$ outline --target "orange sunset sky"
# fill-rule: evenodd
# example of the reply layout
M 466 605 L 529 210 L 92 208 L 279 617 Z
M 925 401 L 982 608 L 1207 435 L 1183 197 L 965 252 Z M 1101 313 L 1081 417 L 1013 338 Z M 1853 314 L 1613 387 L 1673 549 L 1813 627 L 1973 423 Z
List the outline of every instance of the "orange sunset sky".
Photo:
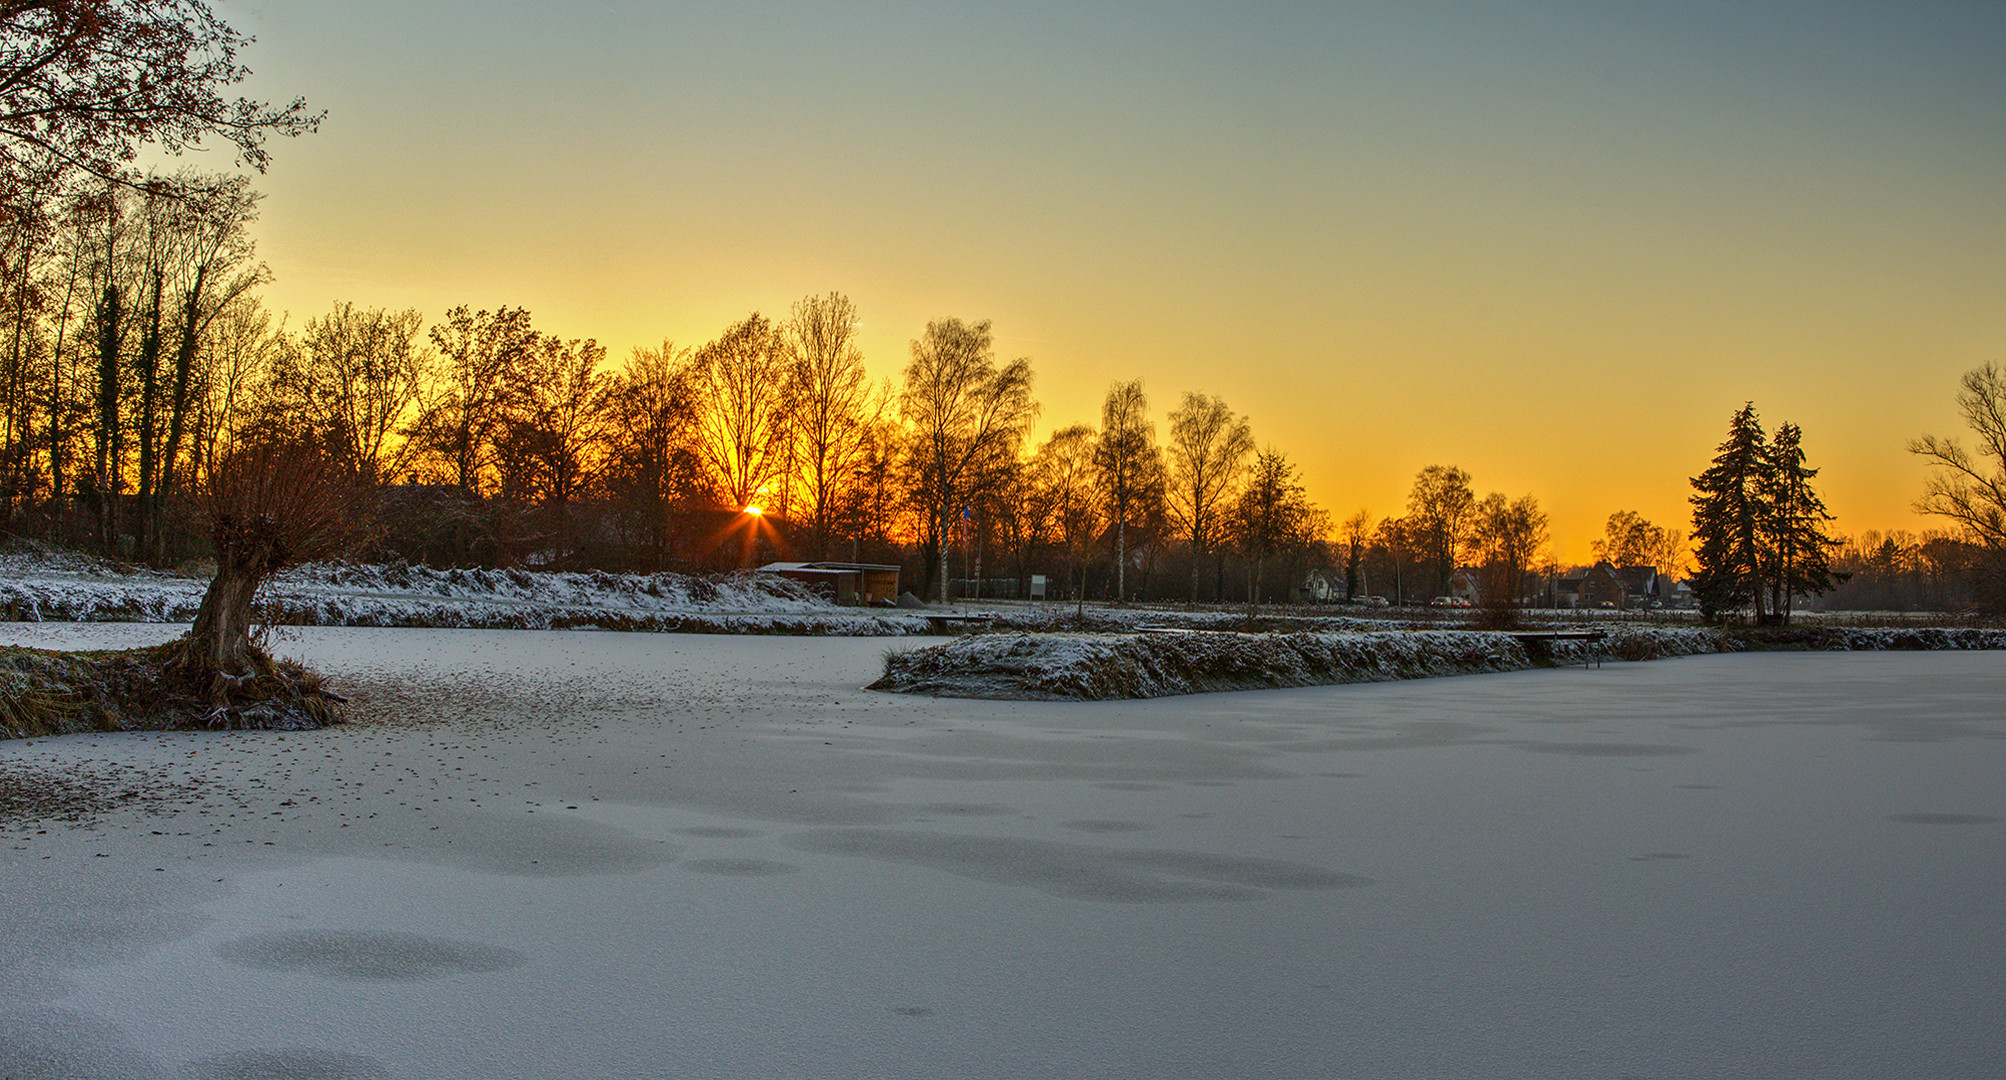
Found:
M 251 94 L 329 109 L 320 133 L 276 147 L 257 235 L 276 278 L 265 299 L 296 324 L 342 300 L 440 315 L 452 304 L 526 306 L 544 331 L 602 341 L 617 365 L 638 344 L 700 344 L 753 309 L 779 316 L 801 295 L 841 290 L 859 305 L 868 364 L 894 376 L 929 318 L 993 319 L 1001 356 L 1033 358 L 1044 429 L 1095 419 L 1110 380 L 1142 377 L 1159 425 L 1186 389 L 1219 394 L 1301 467 L 1312 498 L 1334 516 L 1400 513 L 1415 471 L 1434 462 L 1470 469 L 1479 492 L 1534 493 L 1550 511 L 1557 555 L 1580 562 L 1612 509 L 1689 529 L 1688 479 L 1705 467 L 1735 407 L 1753 398 L 1767 423 L 1799 422 L 1839 532 L 1930 526 L 1908 509 L 1924 477 L 1905 440 L 1957 430 L 1957 375 L 2006 351 L 2006 7 L 1988 5 L 1118 4 L 716 4 L 231 0 L 217 11 L 250 35 Z

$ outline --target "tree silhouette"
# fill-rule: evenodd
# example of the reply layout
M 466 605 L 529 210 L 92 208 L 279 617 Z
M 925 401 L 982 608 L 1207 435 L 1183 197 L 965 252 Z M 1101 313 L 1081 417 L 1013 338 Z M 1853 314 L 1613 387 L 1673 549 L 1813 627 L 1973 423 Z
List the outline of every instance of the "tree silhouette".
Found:
M 1233 413 L 1220 398 L 1187 391 L 1179 408 L 1171 413 L 1166 500 L 1169 516 L 1191 545 L 1191 600 L 1198 599 L 1200 569 L 1203 558 L 1217 550 L 1226 529 L 1233 493 L 1256 446 L 1249 422 Z M 1215 596 L 1223 590 L 1223 565 L 1215 562 Z
M 949 317 L 929 323 L 924 336 L 913 342 L 900 396 L 901 414 L 909 426 L 909 454 L 915 502 L 922 510 L 922 542 L 928 549 L 927 573 L 940 601 L 946 600 L 946 551 L 949 532 L 972 496 L 983 486 L 985 473 L 1014 458 L 1024 432 L 1038 410 L 1031 396 L 1032 374 L 1028 358 L 997 366 L 989 321 L 968 324 Z
M 46 187 L 67 174 L 80 172 L 103 179 L 127 180 L 140 146 L 148 143 L 174 153 L 214 136 L 236 147 L 239 162 L 263 172 L 270 158 L 264 144 L 271 135 L 294 136 L 315 130 L 323 114 L 309 113 L 302 98 L 279 108 L 244 98 L 226 99 L 220 91 L 243 81 L 251 72 L 237 60 L 237 51 L 251 40 L 224 24 L 201 0 L 0 0 L 0 202 L 12 202 L 30 186 Z
M 1695 494 L 1691 496 L 1697 568 L 1691 585 L 1706 619 L 1752 604 L 1757 624 L 1767 621 L 1763 583 L 1766 568 L 1761 537 L 1763 486 L 1769 466 L 1767 438 L 1751 401 L 1733 415 L 1728 433 L 1709 468 L 1691 481 Z
M 1126 600 L 1127 528 L 1141 508 L 1141 504 L 1160 491 L 1163 481 L 1162 457 L 1155 444 L 1154 426 L 1147 418 L 1147 400 L 1140 380 L 1112 384 L 1103 403 L 1102 425 L 1094 450 L 1094 462 L 1113 533 L 1116 576 L 1115 598 L 1118 603 Z
M 1981 602 L 1993 612 L 2006 610 L 2006 371 L 1993 361 L 1963 374 L 1957 404 L 1978 445 L 1969 450 L 1957 439 L 1925 435 L 1909 443 L 1909 450 L 1933 467 L 1915 509 L 1953 521 L 1966 538 L 1985 552 L 1979 589 Z

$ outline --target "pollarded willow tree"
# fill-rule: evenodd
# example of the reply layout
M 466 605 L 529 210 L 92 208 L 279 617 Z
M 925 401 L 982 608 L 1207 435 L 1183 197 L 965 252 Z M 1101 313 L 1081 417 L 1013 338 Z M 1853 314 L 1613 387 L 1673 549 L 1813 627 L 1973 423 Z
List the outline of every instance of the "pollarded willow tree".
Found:
M 920 509 L 921 540 L 927 552 L 926 572 L 939 600 L 945 602 L 947 546 L 950 531 L 989 473 L 1012 465 L 1025 432 L 1039 410 L 1031 395 L 1032 373 L 1028 357 L 997 365 L 990 322 L 969 324 L 950 317 L 930 322 L 922 338 L 913 341 L 900 395 L 900 412 L 908 427 L 907 461 L 916 503 Z
M 210 466 L 209 506 L 217 569 L 189 633 L 165 648 L 168 668 L 209 705 L 212 725 L 315 726 L 329 718 L 326 699 L 297 667 L 276 663 L 251 641 L 257 592 L 264 582 L 287 566 L 339 553 L 355 537 L 357 477 L 310 441 L 281 436 L 255 439 L 224 453 Z M 245 718 L 238 714 L 247 709 L 264 713 Z

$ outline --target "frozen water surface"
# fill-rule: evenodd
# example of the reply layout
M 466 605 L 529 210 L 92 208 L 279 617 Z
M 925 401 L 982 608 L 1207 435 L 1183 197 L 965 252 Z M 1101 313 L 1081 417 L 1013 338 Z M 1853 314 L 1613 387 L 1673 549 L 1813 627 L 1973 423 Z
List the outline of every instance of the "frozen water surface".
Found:
M 366 717 L 323 733 L 99 736 L 0 744 L 0 769 L 53 770 L 73 761 L 201 782 L 199 801 L 168 815 L 113 809 L 88 828 L 51 824 L 0 828 L 0 1076 L 45 1077 L 1664 1077 L 1996 1075 L 2006 1046 L 2006 667 L 1991 653 L 1763 654 L 1393 683 L 1093 704 L 939 700 L 867 693 L 884 641 L 316 628 L 277 643 L 335 675 Z M 51 625 L 17 630 L 28 645 L 132 645 L 177 628 Z

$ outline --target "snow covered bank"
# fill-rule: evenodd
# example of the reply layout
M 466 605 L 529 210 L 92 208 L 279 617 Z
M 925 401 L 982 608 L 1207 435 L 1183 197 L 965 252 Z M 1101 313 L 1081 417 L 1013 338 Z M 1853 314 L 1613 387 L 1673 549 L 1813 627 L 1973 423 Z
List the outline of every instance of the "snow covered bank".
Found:
M 1602 659 L 1635 661 L 1719 652 L 1801 649 L 1866 651 L 2006 648 L 2006 630 L 1924 628 L 1888 630 L 1788 629 L 1753 631 L 1642 627 L 1614 629 L 1600 642 L 1561 640 L 1528 644 L 1513 633 L 1470 631 L 1394 631 L 1272 634 L 1210 633 L 983 635 L 887 655 L 884 674 L 871 689 L 952 697 L 1097 700 L 1149 698 L 1218 691 L 1389 681 L 1513 670 Z
M 331 563 L 306 565 L 280 575 L 264 587 L 259 600 L 268 622 L 281 625 L 512 629 L 596 629 L 743 634 L 905 635 L 929 632 L 923 615 L 837 607 L 795 582 L 759 573 L 709 579 L 676 574 L 532 573 L 515 570 L 458 570 Z M 0 559 L 0 616 L 16 622 L 185 622 L 193 620 L 207 581 L 127 568 L 51 553 L 45 557 Z

